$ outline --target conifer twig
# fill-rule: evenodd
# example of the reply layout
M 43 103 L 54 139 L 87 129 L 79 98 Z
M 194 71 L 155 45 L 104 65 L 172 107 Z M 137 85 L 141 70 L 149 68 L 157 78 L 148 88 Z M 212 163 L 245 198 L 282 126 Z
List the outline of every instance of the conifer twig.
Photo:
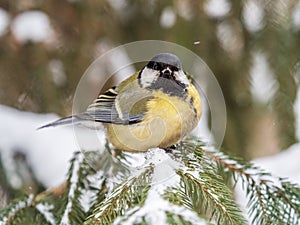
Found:
M 148 190 L 149 190 L 150 186 L 149 184 L 151 180 L 151 169 L 146 170 L 137 175 L 128 178 L 114 189 L 107 198 L 106 198 L 96 206 L 93 212 L 87 219 L 84 224 L 110 224 L 119 216 L 124 214 L 128 210 L 132 208 L 137 205 L 142 205 L 146 198 Z
M 217 173 L 222 174 L 229 173 L 233 178 L 234 184 L 241 180 L 243 189 L 246 190 L 246 195 L 248 198 L 248 212 L 253 224 L 298 224 L 300 221 L 300 201 L 299 186 L 296 185 L 290 182 L 285 179 L 279 178 L 261 169 L 249 162 L 246 162 L 241 159 L 231 157 L 213 149 L 203 149 L 203 143 L 196 140 L 191 140 L 186 143 L 188 149 L 196 154 L 205 156 L 217 165 L 218 169 Z

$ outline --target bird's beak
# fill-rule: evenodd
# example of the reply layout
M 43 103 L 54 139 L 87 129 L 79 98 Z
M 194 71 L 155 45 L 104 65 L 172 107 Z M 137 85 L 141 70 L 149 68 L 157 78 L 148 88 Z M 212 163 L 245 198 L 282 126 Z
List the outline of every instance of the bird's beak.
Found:
M 170 68 L 168 66 L 166 69 L 162 70 L 162 77 L 169 78 L 171 76 L 172 72 Z

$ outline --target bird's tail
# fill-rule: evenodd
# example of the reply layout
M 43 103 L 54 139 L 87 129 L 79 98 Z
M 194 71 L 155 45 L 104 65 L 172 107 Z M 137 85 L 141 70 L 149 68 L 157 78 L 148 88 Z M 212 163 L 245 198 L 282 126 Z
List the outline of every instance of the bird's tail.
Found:
M 62 118 L 55 121 L 42 126 L 36 129 L 39 129 L 37 130 L 50 127 L 54 127 L 64 125 L 78 124 L 78 123 L 82 122 L 83 118 L 81 118 L 78 116 L 71 116 L 63 118 Z

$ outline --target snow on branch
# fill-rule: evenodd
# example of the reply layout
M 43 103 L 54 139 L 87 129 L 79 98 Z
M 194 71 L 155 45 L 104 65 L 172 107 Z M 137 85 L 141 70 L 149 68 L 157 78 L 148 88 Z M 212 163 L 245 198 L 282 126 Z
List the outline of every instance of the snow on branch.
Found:
M 86 225 L 105 224 L 152 224 L 156 225 L 173 224 L 228 224 L 245 224 L 247 220 L 243 217 L 240 209 L 234 200 L 232 190 L 238 181 L 242 183 L 248 202 L 248 210 L 252 224 L 285 224 L 294 225 L 299 224 L 300 216 L 300 190 L 298 186 L 282 178 L 275 177 L 252 164 L 225 154 L 215 149 L 209 148 L 194 137 L 186 140 L 172 150 L 152 149 L 147 152 L 138 154 L 109 151 L 101 152 L 93 151 L 86 154 L 76 153 L 71 161 L 69 172 L 66 182 L 60 187 L 48 190 L 34 197 L 30 196 L 17 201 L 6 208 L 0 215 L 0 224 L 7 225 L 12 218 L 18 221 L 27 221 L 34 216 L 35 222 L 42 224 L 82 224 Z M 98 168 L 93 165 L 98 163 Z M 133 164 L 134 160 L 138 161 Z

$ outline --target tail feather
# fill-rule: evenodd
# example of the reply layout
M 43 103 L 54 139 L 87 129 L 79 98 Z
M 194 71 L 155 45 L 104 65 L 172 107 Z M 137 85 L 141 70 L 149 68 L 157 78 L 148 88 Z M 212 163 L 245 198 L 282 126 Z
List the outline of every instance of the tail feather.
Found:
M 82 122 L 83 119 L 77 116 L 70 116 L 68 117 L 62 118 L 48 124 L 42 126 L 36 129 L 38 129 L 38 130 L 49 127 L 54 127 L 62 125 L 69 125 L 78 123 Z

